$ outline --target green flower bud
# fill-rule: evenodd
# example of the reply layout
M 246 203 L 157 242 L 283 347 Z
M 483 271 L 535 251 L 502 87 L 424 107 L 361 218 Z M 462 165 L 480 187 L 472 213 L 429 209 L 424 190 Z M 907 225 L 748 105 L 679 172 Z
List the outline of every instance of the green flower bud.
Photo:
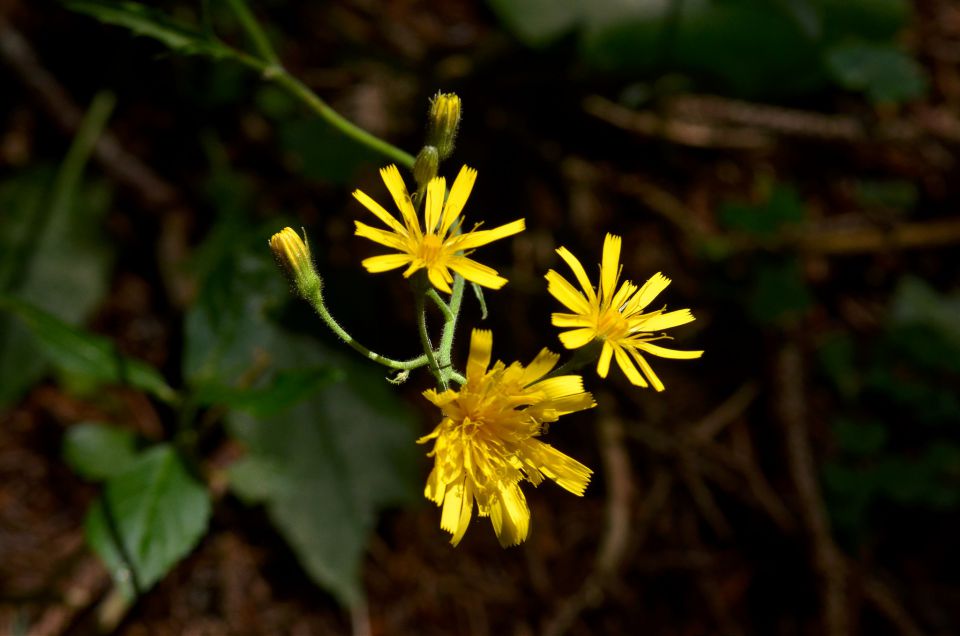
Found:
M 309 298 L 321 289 L 322 281 L 313 264 L 309 248 L 305 240 L 306 234 L 303 239 L 290 227 L 285 227 L 282 231 L 273 235 L 268 243 L 278 264 L 294 284 L 299 294 L 305 298 Z
M 427 146 L 434 146 L 437 150 L 440 161 L 444 160 L 452 154 L 461 116 L 461 102 L 459 97 L 452 93 L 438 93 L 431 99 L 428 119 Z
M 423 147 L 418 155 L 417 155 L 413 170 L 415 180 L 419 188 L 425 187 L 431 180 L 437 176 L 439 161 L 439 154 L 436 147 L 428 145 Z

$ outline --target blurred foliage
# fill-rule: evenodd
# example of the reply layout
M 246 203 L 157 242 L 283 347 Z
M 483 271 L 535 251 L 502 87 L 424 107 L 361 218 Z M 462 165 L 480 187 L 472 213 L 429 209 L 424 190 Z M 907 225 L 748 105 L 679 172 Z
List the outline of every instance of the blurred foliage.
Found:
M 530 47 L 543 47 L 575 32 L 581 57 L 591 67 L 621 74 L 660 74 L 666 71 L 679 71 L 698 77 L 726 92 L 755 98 L 802 94 L 821 89 L 830 82 L 851 90 L 862 91 L 875 101 L 902 101 L 920 96 L 926 87 L 920 67 L 893 45 L 893 38 L 905 25 L 911 11 L 907 0 L 654 0 L 647 2 L 623 2 L 619 0 L 489 0 L 490 5 L 510 31 Z
M 960 507 L 960 432 L 955 425 L 960 421 L 960 398 L 955 390 L 960 383 L 960 330 L 956 318 L 960 313 L 960 295 L 941 295 L 919 279 L 906 276 L 895 290 L 886 326 L 875 341 L 858 343 L 845 333 L 833 334 L 820 347 L 821 367 L 845 404 L 831 422 L 836 451 L 832 460 L 823 466 L 823 477 L 831 513 L 838 526 L 854 541 L 870 536 L 872 527 L 891 506 L 954 510 Z
M 50 348 L 35 328 L 37 319 L 51 324 L 62 321 L 66 325 L 76 325 L 85 321 L 103 298 L 106 291 L 113 251 L 100 230 L 110 202 L 110 190 L 103 182 L 84 183 L 82 175 L 95 141 L 112 111 L 114 99 L 110 94 L 102 93 L 95 98 L 78 134 L 59 169 L 32 168 L 0 182 L 0 208 L 3 212 L 3 222 L 0 226 L 0 295 L 5 297 L 2 309 L 9 311 L 20 308 L 19 317 L 0 314 L 0 375 L 4 380 L 0 387 L 0 407 L 10 404 L 44 375 L 47 369 Z

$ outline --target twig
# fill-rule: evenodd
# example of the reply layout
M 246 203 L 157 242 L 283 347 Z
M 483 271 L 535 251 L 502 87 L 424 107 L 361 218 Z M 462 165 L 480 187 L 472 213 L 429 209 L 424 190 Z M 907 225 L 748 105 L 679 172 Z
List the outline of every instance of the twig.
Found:
M 865 580 L 863 589 L 865 598 L 869 602 L 898 629 L 903 636 L 925 636 L 925 632 L 920 629 L 905 608 L 898 600 L 887 586 L 875 578 L 869 577 Z
M 777 363 L 778 397 L 777 401 L 780 420 L 785 430 L 786 449 L 789 468 L 797 493 L 802 518 L 807 530 L 817 571 L 822 583 L 820 587 L 824 634 L 831 636 L 848 636 L 850 624 L 847 606 L 847 569 L 843 558 L 833 540 L 816 476 L 816 470 L 807 430 L 806 398 L 803 381 L 804 369 L 800 350 L 795 342 L 789 342 L 778 352 Z
M 588 608 L 596 605 L 601 601 L 604 590 L 615 577 L 624 561 L 631 536 L 630 513 L 633 487 L 629 457 L 624 445 L 622 421 L 612 415 L 608 414 L 599 419 L 599 444 L 608 487 L 605 526 L 593 568 L 578 591 L 560 603 L 555 614 L 546 621 L 542 630 L 543 636 L 559 636 L 569 631 L 581 613 Z

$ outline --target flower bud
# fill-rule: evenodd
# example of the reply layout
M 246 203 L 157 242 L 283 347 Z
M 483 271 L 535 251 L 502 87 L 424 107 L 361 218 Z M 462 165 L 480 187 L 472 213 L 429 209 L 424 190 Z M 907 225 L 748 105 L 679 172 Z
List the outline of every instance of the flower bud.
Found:
M 444 160 L 452 154 L 461 116 L 461 102 L 459 97 L 452 93 L 438 93 L 431 99 L 428 120 L 427 145 L 437 148 L 439 160 Z
M 438 148 L 428 145 L 423 147 L 417 156 L 413 170 L 415 180 L 419 188 L 425 187 L 437 174 L 439 162 Z
M 314 267 L 309 248 L 305 240 L 305 233 L 303 240 L 291 227 L 285 227 L 282 231 L 273 235 L 269 242 L 270 247 L 277 262 L 294 284 L 301 295 L 307 298 L 320 289 L 322 282 Z

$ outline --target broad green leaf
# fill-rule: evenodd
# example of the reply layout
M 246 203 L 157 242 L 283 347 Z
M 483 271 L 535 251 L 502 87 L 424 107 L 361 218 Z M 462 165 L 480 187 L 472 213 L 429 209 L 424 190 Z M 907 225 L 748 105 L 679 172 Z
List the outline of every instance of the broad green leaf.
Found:
M 263 417 L 278 413 L 312 395 L 323 385 L 336 379 L 340 374 L 328 368 L 322 367 L 317 369 L 293 370 L 282 370 L 275 373 L 271 381 L 264 386 L 258 386 L 243 388 L 209 385 L 200 389 L 193 397 L 201 405 L 221 405 L 249 413 L 254 416 Z
M 500 19 L 522 42 L 533 48 L 549 44 L 559 37 L 569 32 L 582 21 L 584 12 L 584 1 L 578 0 L 487 0 L 490 6 Z
M 747 299 L 748 308 L 754 319 L 761 323 L 782 324 L 794 321 L 811 306 L 812 298 L 803 276 L 799 263 L 794 259 L 778 262 L 764 262 L 757 266 L 756 277 Z
M 174 20 L 162 12 L 137 2 L 121 2 L 110 0 L 73 0 L 65 3 L 68 9 L 94 17 L 101 22 L 127 28 L 133 33 L 154 39 L 179 53 L 208 55 L 215 57 L 229 56 L 231 51 L 202 31 Z
M 110 340 L 65 323 L 51 314 L 12 297 L 0 295 L 0 309 L 16 317 L 37 340 L 47 360 L 61 371 L 97 382 L 124 384 L 143 390 L 162 400 L 170 402 L 176 400 L 176 393 L 166 382 L 156 369 L 142 362 L 120 354 Z
M 88 479 L 101 481 L 126 471 L 137 459 L 136 436 L 134 431 L 104 424 L 90 423 L 81 423 L 70 427 L 65 434 L 63 445 L 63 456 L 68 465 L 78 474 Z
M 392 393 L 378 372 L 350 365 L 341 381 L 324 385 L 315 396 L 274 417 L 260 419 L 236 412 L 229 419 L 229 431 L 247 447 L 249 455 L 231 469 L 231 483 L 236 493 L 247 501 L 263 502 L 273 522 L 292 547 L 306 570 L 317 583 L 332 592 L 342 603 L 349 605 L 360 599 L 360 566 L 380 509 L 416 499 L 416 435 L 410 411 Z
M 293 169 L 297 170 L 309 179 L 344 184 L 352 183 L 363 170 L 371 170 L 382 162 L 380 155 L 346 137 L 323 120 L 316 118 L 280 121 L 279 126 L 279 138 L 287 159 Z
M 889 437 L 888 427 L 883 422 L 869 421 L 856 421 L 838 417 L 833 423 L 833 433 L 838 445 L 842 451 L 858 456 L 868 456 L 878 453 L 886 444 Z
M 806 215 L 806 209 L 795 189 L 784 185 L 778 185 L 773 190 L 768 199 L 760 205 L 729 202 L 722 205 L 718 213 L 720 222 L 725 228 L 760 236 L 773 236 L 785 226 L 798 224 L 803 221 Z
M 189 474 L 175 450 L 169 445 L 163 444 L 154 447 L 140 455 L 127 469 L 111 478 L 106 484 L 103 494 L 89 510 L 86 520 L 86 535 L 89 544 L 106 564 L 118 587 L 128 599 L 148 590 L 193 549 L 206 531 L 211 511 L 209 494 L 202 484 Z
M 826 52 L 825 60 L 826 66 L 833 80 L 843 87 L 854 91 L 865 92 L 872 102 L 904 102 L 922 97 L 927 87 L 927 81 L 920 65 L 913 59 L 892 44 L 876 44 L 864 42 L 850 42 L 836 45 Z
M 100 93 L 95 97 L 63 162 L 56 174 L 44 170 L 22 173 L 0 185 L 0 292 L 40 308 L 70 324 L 79 324 L 86 320 L 105 293 L 112 252 L 100 229 L 110 201 L 110 191 L 101 184 L 83 184 L 82 174 L 95 144 L 112 110 L 114 99 L 110 93 Z M 0 378 L 0 406 L 10 402 L 43 376 L 46 367 L 36 338 L 23 326 L 8 316 L 0 316 Z
M 891 322 L 895 326 L 917 325 L 936 331 L 955 347 L 960 348 L 960 293 L 956 291 L 949 294 L 940 294 L 923 280 L 912 276 L 905 276 L 900 280 L 894 293 L 890 311 Z

